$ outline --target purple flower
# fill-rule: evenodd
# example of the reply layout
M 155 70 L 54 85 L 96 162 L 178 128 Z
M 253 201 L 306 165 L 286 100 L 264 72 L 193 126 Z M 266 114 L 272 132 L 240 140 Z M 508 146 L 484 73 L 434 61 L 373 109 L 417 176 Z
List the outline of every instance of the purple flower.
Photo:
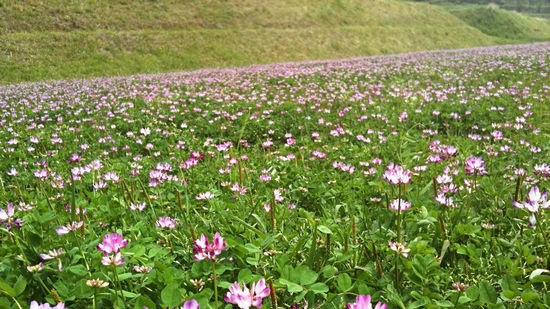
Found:
M 127 246 L 129 241 L 122 238 L 122 235 L 115 233 L 111 233 L 113 234 L 106 234 L 103 239 L 101 244 L 98 244 L 97 249 L 104 252 L 104 255 L 107 255 L 111 253 L 117 253 L 121 251 L 119 250 Z
M 388 206 L 389 209 L 395 210 L 401 212 L 410 209 L 411 205 L 411 203 L 401 199 L 394 199 Z
M 470 157 L 466 160 L 465 164 L 466 174 L 469 175 L 473 174 L 476 175 L 482 176 L 487 174 L 487 172 L 484 167 L 485 163 L 481 157 Z
M 393 163 L 389 163 L 384 174 L 382 175 L 382 179 L 393 185 L 403 184 L 407 184 L 410 183 L 412 173 L 408 170 L 404 170 L 403 167 L 396 165 Z
M 200 306 L 197 301 L 193 299 L 194 300 L 186 301 L 181 308 L 182 309 L 200 309 Z
M 237 305 L 240 309 L 247 309 L 253 306 L 257 308 L 261 308 L 263 299 L 264 298 L 270 295 L 270 289 L 265 283 L 265 279 L 261 278 L 257 283 L 253 283 L 251 289 L 249 290 L 244 283 L 242 289 L 237 282 L 230 286 L 228 291 L 224 297 L 224 300 L 229 303 Z
M 40 304 L 35 301 L 32 301 L 30 304 L 30 309 L 67 309 L 69 308 L 65 307 L 64 303 L 58 303 L 56 306 L 52 307 L 51 306 L 49 303 L 46 303 Z
M 369 295 L 357 295 L 355 303 L 348 303 L 346 308 L 348 309 L 386 309 L 388 304 L 384 304 L 380 302 L 377 303 L 374 308 L 373 307 L 371 301 L 371 296 Z
M 159 217 L 155 224 L 158 227 L 162 228 L 175 229 L 177 222 L 177 221 L 169 217 Z
M 117 252 L 113 255 L 106 255 L 102 258 L 101 263 L 106 266 L 118 266 L 124 264 L 125 260 L 124 257 L 123 259 L 120 252 Z
M 400 243 L 395 243 L 391 241 L 388 241 L 389 246 L 391 250 L 397 253 L 405 258 L 407 258 L 409 254 L 410 250 L 411 249 L 406 248 L 406 242 Z
M 219 254 L 221 254 L 221 251 L 226 248 L 225 239 L 217 232 L 214 236 L 210 244 L 208 237 L 202 234 L 199 239 L 194 240 L 194 249 L 193 247 L 194 259 L 197 261 L 208 259 L 214 261 Z
M 512 201 L 512 205 L 517 208 L 524 209 L 530 212 L 529 221 L 530 226 L 533 227 L 536 225 L 536 215 L 540 208 L 546 209 L 550 208 L 550 202 L 547 198 L 547 191 L 541 192 L 537 186 L 531 188 L 528 194 L 528 201 L 521 202 Z

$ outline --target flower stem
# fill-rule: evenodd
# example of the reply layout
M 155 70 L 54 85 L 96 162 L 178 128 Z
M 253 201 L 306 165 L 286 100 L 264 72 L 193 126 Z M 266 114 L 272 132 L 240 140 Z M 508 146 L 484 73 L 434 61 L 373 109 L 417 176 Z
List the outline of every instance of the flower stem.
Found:
M 217 282 L 216 269 L 216 265 L 215 261 L 212 261 L 212 271 L 213 279 L 214 291 L 215 305 L 215 309 L 219 308 L 218 307 L 218 295 Z

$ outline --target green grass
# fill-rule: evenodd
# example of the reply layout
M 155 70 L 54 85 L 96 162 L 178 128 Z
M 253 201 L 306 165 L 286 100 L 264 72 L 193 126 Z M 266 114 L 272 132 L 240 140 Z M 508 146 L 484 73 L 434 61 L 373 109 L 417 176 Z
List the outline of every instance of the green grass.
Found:
M 340 58 L 431 49 L 456 48 L 516 42 L 517 38 L 495 37 L 486 34 L 449 13 L 443 8 L 427 4 L 396 1 L 323 0 L 293 1 L 230 0 L 190 1 L 163 0 L 117 1 L 98 0 L 94 1 L 46 1 L 30 0 L 25 2 L 0 0 L 0 83 L 12 83 L 26 81 L 135 74 L 174 71 L 211 67 L 226 67 L 299 60 Z M 528 31 L 525 41 L 538 39 Z M 548 27 L 539 38 L 548 37 Z
M 550 20 L 530 17 L 516 12 L 500 9 L 494 6 L 481 6 L 471 5 L 469 6 L 454 6 L 448 8 L 449 12 L 462 20 L 469 25 L 488 35 L 518 42 L 535 41 L 545 41 L 550 40 Z

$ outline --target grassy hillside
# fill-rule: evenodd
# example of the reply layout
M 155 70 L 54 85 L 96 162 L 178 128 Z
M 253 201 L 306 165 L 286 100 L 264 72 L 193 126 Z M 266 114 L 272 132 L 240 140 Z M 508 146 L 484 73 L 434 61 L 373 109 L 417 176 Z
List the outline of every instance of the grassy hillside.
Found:
M 255 0 L 134 0 L 97 0 L 93 1 L 77 0 L 26 1 L 0 0 L 0 84 L 23 81 L 175 71 L 206 67 L 233 66 L 297 60 L 338 58 L 385 53 L 491 45 L 512 42 L 504 37 L 492 37 L 465 23 L 442 8 L 423 3 L 413 3 L 390 0 L 363 1 L 359 0 L 295 0 L 277 1 Z
M 546 41 L 550 40 L 550 20 L 538 18 L 529 17 L 516 12 L 500 9 L 495 6 L 490 5 L 486 6 L 469 5 L 467 6 L 454 6 L 447 8 L 451 13 L 471 26 L 476 28 L 488 35 L 514 41 L 525 42 L 526 40 L 537 41 Z

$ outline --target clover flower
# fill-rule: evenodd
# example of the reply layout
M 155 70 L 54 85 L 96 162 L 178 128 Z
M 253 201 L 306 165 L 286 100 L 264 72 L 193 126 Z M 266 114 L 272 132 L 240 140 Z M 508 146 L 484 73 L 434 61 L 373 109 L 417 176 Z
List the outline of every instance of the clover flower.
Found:
M 369 295 L 358 295 L 355 302 L 353 303 L 348 303 L 346 307 L 348 309 L 385 309 L 387 308 L 387 304 L 382 304 L 384 303 L 378 302 L 373 308 L 371 301 L 371 296 Z
M 65 307 L 64 303 L 59 303 L 53 307 L 48 303 L 44 303 L 40 304 L 35 301 L 32 301 L 30 304 L 30 309 L 67 309 L 69 308 Z
M 395 210 L 401 212 L 410 209 L 411 205 L 411 203 L 402 199 L 394 199 L 388 206 L 389 209 Z
M 484 167 L 485 163 L 481 157 L 469 157 L 466 161 L 464 167 L 465 165 L 466 174 L 469 175 L 473 174 L 476 175 L 482 176 L 487 174 L 487 172 Z
M 530 212 L 529 219 L 529 223 L 532 228 L 536 225 L 536 215 L 540 208 L 546 209 L 550 209 L 550 202 L 547 198 L 547 191 L 541 192 L 537 186 L 531 188 L 528 194 L 528 201 L 520 202 L 512 201 L 512 205 L 517 208 L 524 209 Z
M 264 298 L 270 295 L 270 289 L 265 283 L 265 279 L 261 278 L 257 283 L 253 283 L 250 291 L 244 283 L 242 289 L 237 282 L 230 286 L 228 291 L 224 297 L 224 300 L 229 303 L 237 305 L 240 309 L 247 309 L 253 306 L 257 308 L 261 308 L 263 299 Z
M 391 250 L 397 253 L 405 258 L 407 258 L 410 251 L 410 249 L 406 248 L 406 242 L 400 243 L 395 243 L 391 241 L 388 241 L 389 246 Z
M 194 258 L 197 262 L 205 259 L 209 259 L 215 261 L 216 258 L 226 246 L 225 239 L 217 232 L 214 236 L 210 244 L 208 237 L 202 234 L 199 239 L 194 240 L 194 249 L 193 247 Z
M 110 234 L 106 234 L 103 239 L 101 244 L 98 244 L 97 249 L 103 252 L 104 256 L 101 261 L 102 264 L 106 266 L 115 266 L 122 265 L 125 261 L 120 252 L 121 249 L 127 246 L 129 241 L 122 238 L 122 235 L 115 233 Z M 109 254 L 114 253 L 114 256 Z
M 182 309 L 200 309 L 200 306 L 197 301 L 193 299 L 193 300 L 186 301 L 181 308 Z
M 382 175 L 382 179 L 393 185 L 406 184 L 410 183 L 412 174 L 410 170 L 404 170 L 403 167 L 396 165 L 393 163 L 389 163 L 384 174 Z

